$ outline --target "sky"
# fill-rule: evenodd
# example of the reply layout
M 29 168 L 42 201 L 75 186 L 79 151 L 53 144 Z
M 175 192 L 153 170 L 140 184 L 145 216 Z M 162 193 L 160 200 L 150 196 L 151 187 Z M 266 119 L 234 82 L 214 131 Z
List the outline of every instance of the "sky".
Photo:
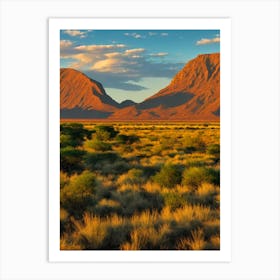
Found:
M 128 99 L 137 102 L 141 102 L 146 98 L 156 93 L 161 89 L 168 85 L 176 73 L 181 70 L 186 63 L 200 54 L 220 52 L 220 30 L 60 30 L 60 64 L 61 68 L 72 68 L 80 71 L 84 73 L 92 79 L 101 83 L 105 89 L 107 94 L 118 102 L 121 102 Z

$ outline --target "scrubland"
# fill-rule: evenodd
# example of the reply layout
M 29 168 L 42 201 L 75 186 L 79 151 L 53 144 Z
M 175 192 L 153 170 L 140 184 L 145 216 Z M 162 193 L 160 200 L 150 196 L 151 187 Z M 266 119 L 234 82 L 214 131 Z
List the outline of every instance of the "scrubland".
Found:
M 103 124 L 90 122 L 80 123 L 66 123 L 61 123 L 60 147 L 60 250 L 219 250 L 220 246 L 220 130 L 219 123 L 119 123 Z

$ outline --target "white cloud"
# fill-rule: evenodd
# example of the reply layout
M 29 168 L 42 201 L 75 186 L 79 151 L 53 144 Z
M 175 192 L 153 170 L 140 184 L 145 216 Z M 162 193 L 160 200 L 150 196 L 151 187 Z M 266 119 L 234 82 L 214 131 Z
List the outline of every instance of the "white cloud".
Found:
M 84 69 L 94 70 L 100 72 L 122 73 L 127 72 L 129 67 L 136 64 L 138 60 L 142 58 L 141 53 L 145 52 L 145 48 L 125 49 L 123 48 L 127 47 L 123 44 L 94 45 L 88 45 L 72 46 L 69 41 L 61 41 L 62 46 L 67 46 L 61 49 L 61 57 L 75 60 L 68 66 L 77 69 L 86 70 Z
M 161 57 L 166 56 L 169 54 L 166 52 L 160 52 L 158 53 L 154 53 L 150 54 L 150 56 L 155 57 Z
M 215 43 L 219 43 L 220 41 L 220 37 L 216 37 L 211 39 L 203 38 L 202 39 L 197 41 L 196 44 L 197 45 L 202 45 Z
M 143 77 L 172 77 L 175 73 L 175 68 L 178 70 L 183 65 L 178 66 L 178 63 L 163 63 L 155 62 L 155 60 L 149 59 L 152 56 L 159 57 L 163 57 L 168 54 L 164 52 L 160 52 L 149 54 L 146 53 L 146 49 L 142 48 L 133 48 L 129 49 L 125 44 L 89 45 L 83 45 L 77 46 L 69 40 L 61 40 L 61 58 L 68 59 L 70 61 L 64 61 L 64 67 L 68 67 L 76 69 L 85 73 L 91 73 L 90 76 L 97 80 L 106 81 L 106 84 L 118 88 L 126 90 L 139 90 L 139 86 L 132 86 L 127 84 L 128 80 L 137 81 Z M 174 69 L 170 68 L 175 67 Z
M 136 39 L 142 39 L 146 37 L 137 33 L 133 32 L 134 33 L 124 33 L 125 36 L 129 36 L 132 37 Z
M 129 55 L 140 54 L 138 53 L 142 53 L 146 50 L 143 48 L 138 48 L 134 49 L 131 49 L 125 50 L 125 54 Z
M 66 30 L 65 29 L 64 34 L 66 34 L 70 36 L 75 37 L 77 36 L 81 38 L 85 38 L 87 34 L 87 32 L 88 32 L 90 31 L 86 31 L 72 30 Z
M 123 48 L 126 46 L 123 44 L 112 44 L 110 45 L 83 45 L 75 47 L 74 49 L 80 51 L 96 51 L 109 50 L 114 49 Z
M 72 42 L 69 40 L 60 40 L 60 49 L 64 49 L 72 46 Z

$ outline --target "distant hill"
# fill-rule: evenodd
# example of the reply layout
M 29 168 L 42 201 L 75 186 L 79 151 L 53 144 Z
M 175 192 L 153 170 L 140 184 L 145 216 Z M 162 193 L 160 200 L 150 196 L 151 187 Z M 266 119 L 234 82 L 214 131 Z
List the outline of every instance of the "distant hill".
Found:
M 124 108 L 130 106 L 136 105 L 137 103 L 131 100 L 124 100 L 126 101 L 122 101 L 119 105 L 120 108 Z
M 61 69 L 60 81 L 61 85 L 60 91 L 61 105 L 61 118 L 90 118 L 95 119 L 99 118 L 111 120 L 171 120 L 190 121 L 195 120 L 218 121 L 220 117 L 220 53 L 200 55 L 188 62 L 174 77 L 169 85 L 142 102 L 137 104 L 130 100 L 124 101 L 120 104 L 113 100 L 105 91 L 103 87 L 100 83 L 89 78 L 81 72 L 71 69 Z

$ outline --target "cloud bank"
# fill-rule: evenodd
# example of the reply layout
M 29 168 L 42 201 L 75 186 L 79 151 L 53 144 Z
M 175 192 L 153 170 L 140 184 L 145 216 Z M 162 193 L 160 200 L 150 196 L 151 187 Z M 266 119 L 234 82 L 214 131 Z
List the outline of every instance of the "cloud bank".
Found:
M 68 60 L 67 67 L 73 68 L 81 71 L 85 73 L 90 77 L 101 82 L 107 87 L 132 91 L 137 91 L 146 88 L 142 86 L 133 83 L 138 82 L 143 78 L 148 77 L 156 77 L 169 78 L 173 77 L 176 72 L 183 67 L 183 63 L 174 63 L 159 61 L 158 62 L 157 57 L 165 57 L 169 55 L 166 52 L 148 53 L 146 49 L 142 48 L 129 48 L 124 44 L 88 45 L 81 45 L 75 46 L 74 43 L 69 40 L 61 40 L 60 45 L 60 49 L 61 59 Z
M 197 41 L 196 44 L 197 45 L 203 45 L 208 44 L 219 43 L 220 41 L 220 37 L 216 37 L 214 38 L 209 39 L 207 38 L 202 38 L 202 39 Z
M 72 30 L 67 30 L 63 31 L 63 33 L 68 35 L 72 37 L 74 37 L 85 38 L 87 35 L 88 31 Z

